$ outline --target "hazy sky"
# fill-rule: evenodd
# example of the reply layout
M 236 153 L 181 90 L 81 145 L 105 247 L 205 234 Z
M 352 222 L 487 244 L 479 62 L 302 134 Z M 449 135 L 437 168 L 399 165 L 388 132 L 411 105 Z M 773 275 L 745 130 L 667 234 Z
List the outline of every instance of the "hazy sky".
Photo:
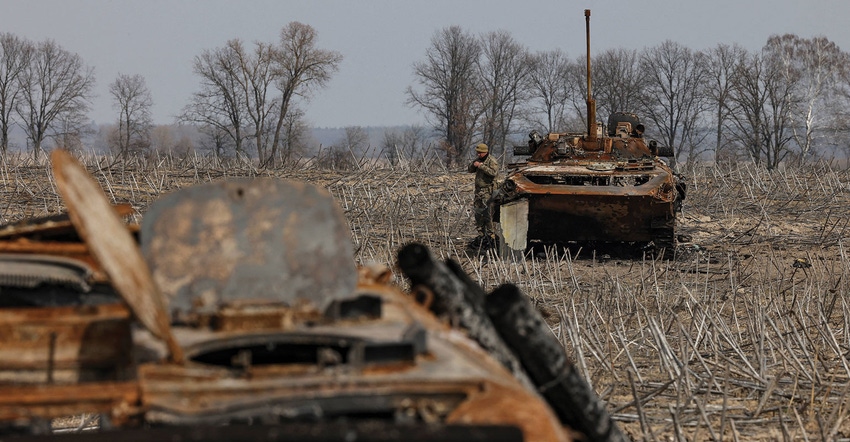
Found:
M 845 51 L 850 51 L 850 0 L 641 0 L 635 1 L 575 0 L 369 0 L 238 0 L 0 0 L 0 32 L 9 32 L 34 41 L 52 39 L 95 68 L 96 86 L 91 118 L 100 123 L 111 123 L 115 116 L 107 86 L 120 74 L 143 75 L 154 99 L 154 122 L 170 124 L 200 83 L 191 69 L 193 58 L 206 49 L 222 47 L 228 39 L 275 42 L 283 25 L 296 20 L 316 28 L 319 48 L 338 51 L 345 59 L 327 88 L 318 92 L 306 109 L 309 122 L 318 127 L 371 126 L 426 124 L 423 114 L 405 105 L 405 89 L 413 83 L 412 64 L 423 59 L 432 37 L 438 30 L 455 24 L 475 34 L 506 29 L 519 42 L 533 51 L 561 48 L 572 58 L 584 55 L 584 9 L 591 9 L 591 41 L 593 54 L 612 48 L 643 49 L 671 39 L 693 49 L 706 49 L 721 43 L 737 43 L 752 51 L 761 48 L 771 34 L 793 33 L 802 37 L 825 36 Z

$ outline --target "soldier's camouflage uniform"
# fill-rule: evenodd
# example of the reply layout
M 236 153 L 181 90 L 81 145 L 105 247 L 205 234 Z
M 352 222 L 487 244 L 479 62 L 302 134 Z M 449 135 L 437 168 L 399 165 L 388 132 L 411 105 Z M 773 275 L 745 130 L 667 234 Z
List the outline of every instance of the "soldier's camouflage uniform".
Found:
M 489 154 L 483 159 L 476 158 L 474 161 L 481 161 L 482 164 L 476 168 L 472 163 L 468 168 L 468 172 L 472 173 L 476 173 L 475 179 L 474 202 L 474 212 L 476 225 L 479 235 L 486 237 L 492 237 L 494 232 L 488 202 L 494 190 L 497 175 L 499 166 L 497 161 Z

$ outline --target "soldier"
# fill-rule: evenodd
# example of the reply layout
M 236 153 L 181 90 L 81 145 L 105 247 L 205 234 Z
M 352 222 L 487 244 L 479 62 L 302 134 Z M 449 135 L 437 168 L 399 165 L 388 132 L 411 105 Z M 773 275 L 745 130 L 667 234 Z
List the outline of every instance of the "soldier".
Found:
M 494 240 L 493 229 L 488 202 L 494 189 L 496 176 L 499 168 L 498 162 L 494 158 L 489 155 L 489 149 L 486 144 L 481 143 L 476 146 L 477 157 L 468 168 L 468 173 L 475 173 L 474 208 L 474 212 L 476 225 L 479 235 L 474 242 L 480 245 L 492 245 Z

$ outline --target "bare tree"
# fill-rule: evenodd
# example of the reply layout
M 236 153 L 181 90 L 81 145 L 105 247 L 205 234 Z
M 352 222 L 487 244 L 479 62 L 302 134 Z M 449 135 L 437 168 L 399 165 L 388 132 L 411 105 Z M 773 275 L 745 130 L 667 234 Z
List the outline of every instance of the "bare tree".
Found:
M 344 147 L 354 156 L 360 156 L 366 153 L 366 152 L 369 147 L 369 138 L 368 134 L 362 126 L 346 126 L 344 132 L 344 137 L 338 144 Z
M 281 94 L 277 116 L 278 120 L 274 130 L 273 140 L 268 157 L 260 159 L 261 165 L 274 165 L 280 148 L 286 119 L 289 118 L 294 98 L 299 97 L 305 100 L 309 99 L 313 91 L 326 85 L 333 73 L 337 72 L 343 56 L 337 52 L 317 48 L 317 33 L 311 26 L 298 22 L 291 22 L 280 32 L 280 46 L 275 50 L 274 69 L 276 76 L 276 85 Z
M 772 169 L 793 154 L 799 154 L 802 159 L 816 151 L 817 143 L 827 137 L 818 137 L 819 132 L 829 136 L 831 147 L 841 144 L 834 139 L 847 125 L 846 113 L 842 111 L 847 102 L 843 93 L 850 57 L 824 38 L 803 39 L 791 34 L 780 36 L 771 36 L 760 53 L 750 54 L 738 47 L 721 46 L 709 52 L 711 76 L 711 94 L 717 109 L 715 120 L 718 150 L 725 145 L 723 134 L 728 134 L 730 141 L 740 143 L 753 160 Z
M 182 120 L 197 123 L 207 128 L 202 131 L 210 137 L 209 149 L 222 154 L 232 145 L 238 155 L 247 155 L 252 142 L 261 166 L 272 166 L 287 159 L 296 150 L 303 151 L 303 139 L 306 130 L 303 111 L 296 106 L 295 97 L 306 100 L 315 89 L 325 85 L 342 60 L 337 53 L 316 48 L 316 33 L 312 27 L 293 21 L 282 29 L 280 45 L 255 42 L 252 50 L 247 50 L 239 39 L 230 40 L 223 48 L 207 51 L 195 59 L 195 71 L 202 79 L 201 91 L 194 94 L 191 102 L 184 110 Z
M 762 51 L 745 58 L 737 65 L 732 83 L 732 93 L 729 101 L 732 108 L 730 114 L 732 136 L 744 147 L 755 163 L 764 165 L 771 170 L 780 164 L 790 153 L 790 143 L 793 138 L 791 131 L 791 114 L 796 104 L 792 91 L 795 87 L 794 80 L 784 71 L 783 62 L 768 45 Z
M 190 137 L 186 134 L 182 134 L 173 145 L 171 151 L 179 157 L 183 158 L 187 157 L 195 151 L 194 143 Z
M 479 97 L 480 85 L 476 64 L 481 52 L 481 46 L 477 39 L 457 26 L 450 26 L 439 31 L 432 37 L 431 45 L 426 51 L 425 60 L 413 64 L 413 72 L 421 91 L 409 86 L 406 91 L 408 104 L 423 109 L 427 119 L 443 137 L 441 147 L 445 150 L 447 164 L 456 165 L 466 156 L 468 148 L 472 141 L 481 112 L 481 101 Z
M 529 96 L 532 66 L 528 50 L 514 40 L 507 31 L 496 31 L 483 35 L 481 45 L 481 56 L 478 60 L 478 68 L 481 81 L 481 93 L 483 108 L 483 120 L 481 125 L 482 141 L 490 146 L 493 153 L 498 155 L 504 148 L 506 139 L 513 131 L 512 125 L 517 114 L 527 109 L 524 105 Z
M 840 70 L 838 83 L 836 85 L 834 94 L 830 99 L 830 107 L 833 109 L 834 115 L 831 126 L 827 132 L 832 135 L 832 147 L 837 151 L 843 152 L 846 158 L 850 158 L 850 59 L 848 59 Z
M 68 112 L 60 115 L 52 124 L 50 132 L 50 138 L 56 147 L 75 152 L 82 152 L 84 146 L 83 139 L 97 133 L 96 128 L 92 126 L 83 112 Z
M 148 149 L 151 145 L 150 132 L 152 124 L 151 109 L 153 102 L 151 95 L 146 85 L 144 77 L 138 74 L 132 76 L 120 73 L 115 81 L 109 85 L 109 89 L 114 101 L 113 106 L 118 111 L 117 138 L 117 148 L 120 156 L 126 161 L 129 155 L 138 154 Z
M 0 151 L 5 156 L 9 146 L 9 134 L 12 124 L 12 115 L 21 92 L 20 79 L 29 63 L 33 52 L 33 44 L 10 33 L 0 33 Z
M 570 97 L 579 95 L 580 86 L 573 81 L 574 77 L 570 73 L 571 62 L 559 48 L 553 51 L 539 52 L 532 56 L 532 69 L 530 73 L 530 84 L 529 97 L 531 105 L 530 124 L 539 127 L 544 127 L 548 133 L 562 131 L 567 125 L 567 105 Z
M 334 169 L 345 170 L 355 169 L 360 167 L 362 157 L 368 148 L 369 138 L 365 130 L 359 126 L 347 126 L 339 140 L 329 147 L 326 157 L 323 161 L 324 165 Z
M 710 100 L 710 104 L 713 108 L 713 130 L 716 138 L 714 148 L 715 158 L 722 155 L 724 151 L 729 150 L 729 140 L 724 129 L 730 117 L 731 106 L 730 99 L 733 87 L 732 83 L 735 71 L 747 56 L 746 50 L 740 46 L 720 44 L 716 47 L 707 51 L 705 67 L 707 74 L 705 87 Z
M 565 80 L 567 83 L 567 102 L 564 115 L 565 120 L 561 127 L 574 132 L 587 131 L 587 70 L 585 57 L 579 57 L 567 65 L 565 75 Z M 600 88 L 593 84 L 593 90 L 595 94 Z M 597 109 L 597 116 L 601 115 Z M 565 129 L 559 129 L 562 133 Z
M 817 132 L 823 128 L 832 125 L 832 112 L 827 112 L 830 107 L 830 98 L 837 92 L 842 70 L 847 68 L 847 54 L 842 52 L 836 44 L 823 37 L 804 39 L 792 34 L 770 37 L 767 44 L 775 56 L 781 60 L 786 79 L 796 85 L 794 92 L 799 106 L 792 114 L 793 123 L 791 127 L 794 139 L 800 148 L 800 153 L 803 158 L 813 153 Z
M 273 61 L 275 54 L 274 45 L 260 42 L 255 42 L 253 52 L 247 52 L 239 40 L 232 40 L 227 43 L 239 63 L 237 74 L 238 82 L 244 102 L 246 114 L 251 124 L 252 132 L 251 136 L 256 147 L 258 158 L 267 158 L 271 147 L 272 128 L 275 112 L 279 104 L 271 95 L 275 78 L 273 67 Z
M 232 155 L 235 151 L 230 133 L 220 127 L 210 124 L 198 126 L 199 133 L 204 136 L 199 142 L 199 149 L 210 152 L 217 158 L 226 158 Z
M 703 153 L 711 149 L 702 145 L 708 133 L 701 130 L 702 117 L 709 108 L 709 104 L 704 86 L 707 74 L 703 55 L 672 41 L 668 40 L 655 47 L 647 49 L 639 58 L 640 72 L 645 81 L 641 99 L 641 113 L 647 120 L 652 122 L 660 133 L 663 144 L 673 147 L 677 158 L 685 156 L 688 164 L 692 164 Z
M 381 147 L 381 156 L 387 158 L 391 165 L 394 166 L 398 165 L 400 157 L 399 151 L 399 147 L 402 143 L 402 136 L 397 130 L 388 130 L 384 132 Z
M 400 152 L 408 159 L 411 160 L 417 157 L 422 157 L 425 153 L 428 143 L 431 137 L 428 130 L 423 126 L 415 125 L 409 127 L 404 130 L 402 138 L 402 148 Z
M 157 154 L 167 154 L 172 153 L 175 145 L 172 127 L 167 125 L 157 125 L 152 127 L 150 132 L 151 150 Z
M 225 47 L 205 51 L 194 59 L 193 71 L 201 77 L 201 90 L 193 94 L 189 105 L 185 107 L 180 118 L 183 121 L 195 123 L 208 128 L 203 130 L 211 139 L 216 153 L 224 154 L 229 146 L 233 147 L 237 155 L 246 155 L 243 143 L 246 137 L 245 126 L 247 122 L 245 104 L 246 100 L 245 91 L 241 84 L 241 71 L 240 56 L 234 48 L 242 46 L 236 41 L 230 41 Z
M 16 106 L 16 111 L 23 121 L 23 125 L 32 149 L 34 157 L 37 158 L 42 150 L 42 144 L 47 137 L 78 132 L 88 110 L 90 97 L 94 82 L 93 68 L 86 67 L 79 55 L 67 51 L 51 40 L 38 43 L 30 63 L 21 74 L 21 99 Z M 63 127 L 58 129 L 57 133 L 50 133 L 54 123 L 64 121 Z
M 162 155 L 172 155 L 180 158 L 184 158 L 194 153 L 195 149 L 192 135 L 197 134 L 197 127 L 186 125 L 156 125 L 151 128 L 151 150 L 157 154 Z
M 417 155 L 422 153 L 427 139 L 426 129 L 421 126 L 412 126 L 406 128 L 401 132 L 394 130 L 388 130 L 384 132 L 381 155 L 387 158 L 394 167 L 403 161 L 410 161 Z
M 283 122 L 282 132 L 280 138 L 280 147 L 277 151 L 278 159 L 278 164 L 286 164 L 290 159 L 304 154 L 308 149 L 311 141 L 310 128 L 305 118 L 305 112 L 299 107 L 295 105 L 290 105 Z
M 611 49 L 593 58 L 593 86 L 594 99 L 598 104 L 597 115 L 603 117 L 617 111 L 634 112 L 639 108 L 641 94 L 644 87 L 644 81 L 639 72 L 639 65 L 637 52 L 633 50 L 619 49 Z M 584 109 L 587 91 L 585 82 L 582 86 L 582 96 L 573 98 L 577 108 Z M 581 67 L 585 62 L 582 57 Z

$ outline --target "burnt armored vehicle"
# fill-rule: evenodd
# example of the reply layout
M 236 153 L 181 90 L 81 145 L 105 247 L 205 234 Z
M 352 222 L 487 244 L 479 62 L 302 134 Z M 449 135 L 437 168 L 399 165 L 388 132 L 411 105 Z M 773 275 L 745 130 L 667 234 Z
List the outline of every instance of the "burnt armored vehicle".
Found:
M 356 266 L 345 215 L 326 190 L 303 182 L 267 179 L 234 180 L 183 188 L 152 203 L 139 226 L 129 226 L 118 218 L 129 208 L 111 206 L 95 181 L 69 153 L 57 150 L 51 156 L 56 182 L 68 214 L 0 227 L 0 440 L 13 433 L 17 441 L 71 440 L 300 441 L 355 440 L 388 441 L 567 441 L 582 433 L 587 440 L 626 441 L 621 433 L 526 296 L 508 283 L 487 295 L 453 260 L 439 261 L 424 245 L 412 243 L 399 250 L 397 266 L 411 284 L 408 291 L 393 282 L 390 268 L 382 265 Z M 56 419 L 82 415 L 85 421 L 97 419 L 99 428 L 86 428 L 86 434 L 41 436 L 53 432 Z
M 527 146 L 516 146 L 514 156 L 529 156 L 527 161 L 510 164 L 504 181 L 493 197 L 494 215 L 503 253 L 521 253 L 534 243 L 595 242 L 634 243 L 651 246 L 658 251 L 665 250 L 669 257 L 675 244 L 676 212 L 685 194 L 682 180 L 661 157 L 673 155 L 672 150 L 644 137 L 644 126 L 635 114 L 623 112 L 612 113 L 604 127 L 597 120 L 590 79 L 590 11 L 586 9 L 587 37 L 587 127 L 584 133 L 550 133 L 543 135 L 536 131 L 530 132 Z

